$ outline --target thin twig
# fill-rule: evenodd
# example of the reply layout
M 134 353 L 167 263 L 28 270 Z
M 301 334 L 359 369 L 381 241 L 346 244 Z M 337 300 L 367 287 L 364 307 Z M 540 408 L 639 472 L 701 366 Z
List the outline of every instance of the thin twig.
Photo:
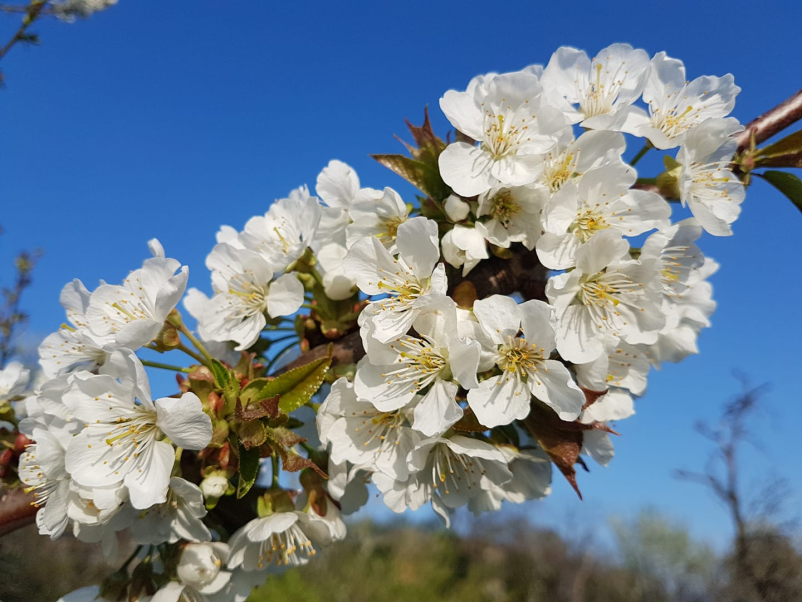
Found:
M 8 43 L 0 50 L 0 60 L 6 55 L 15 44 L 25 38 L 27 30 L 40 15 L 47 4 L 49 0 L 45 0 L 40 2 L 33 2 L 27 7 L 26 14 L 23 18 L 22 24 L 18 30 Z

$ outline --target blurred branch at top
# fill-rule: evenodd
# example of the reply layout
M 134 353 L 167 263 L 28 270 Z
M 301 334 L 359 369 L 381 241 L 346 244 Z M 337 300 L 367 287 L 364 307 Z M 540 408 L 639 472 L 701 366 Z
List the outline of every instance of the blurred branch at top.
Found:
M 30 317 L 21 309 L 21 300 L 23 292 L 32 284 L 32 272 L 42 253 L 39 249 L 32 251 L 21 251 L 14 260 L 15 274 L 12 283 L 4 283 L 0 292 L 0 367 L 5 366 L 12 357 L 16 355 L 16 349 L 15 342 Z M 3 231 L 0 227 L 0 235 Z
M 13 35 L 0 49 L 0 61 L 4 58 L 16 44 L 32 44 L 37 45 L 41 42 L 39 36 L 30 29 L 35 22 L 44 16 L 53 16 L 63 21 L 72 22 L 77 18 L 86 18 L 95 12 L 102 10 L 116 3 L 118 0 L 32 0 L 27 4 L 0 4 L 0 12 L 10 15 L 22 15 L 20 24 Z M 4 77 L 0 70 L 0 85 L 4 84 Z

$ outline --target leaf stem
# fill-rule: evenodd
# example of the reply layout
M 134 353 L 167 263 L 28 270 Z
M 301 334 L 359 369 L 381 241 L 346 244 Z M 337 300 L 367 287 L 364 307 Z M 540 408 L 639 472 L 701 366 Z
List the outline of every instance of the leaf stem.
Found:
M 142 365 L 157 368 L 178 372 L 189 373 L 193 371 L 189 368 L 181 367 L 159 362 L 156 362 L 142 359 L 141 361 Z
M 278 454 L 274 451 L 271 457 L 272 467 L 272 482 L 273 488 L 279 488 L 279 461 Z
M 642 149 L 636 154 L 630 162 L 630 166 L 634 167 L 647 152 L 654 147 L 647 139 Z
M 138 545 L 133 552 L 122 565 L 119 570 L 122 571 L 126 570 L 130 563 L 134 560 L 144 547 L 143 545 Z
M 198 351 L 200 351 L 206 361 L 200 360 L 204 364 L 208 363 L 211 364 L 213 360 L 212 356 L 210 354 L 203 345 L 191 332 L 182 322 L 180 328 L 181 333 L 185 335 L 192 343 Z M 187 352 L 189 351 L 186 349 L 181 349 Z
M 182 343 L 181 343 L 175 348 L 185 353 L 204 366 L 206 363 L 204 358 Z

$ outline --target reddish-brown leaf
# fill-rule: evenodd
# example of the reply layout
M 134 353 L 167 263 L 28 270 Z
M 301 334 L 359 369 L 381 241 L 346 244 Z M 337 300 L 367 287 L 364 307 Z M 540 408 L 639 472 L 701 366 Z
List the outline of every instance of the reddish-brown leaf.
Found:
M 596 391 L 583 387 L 579 387 L 583 392 L 585 396 L 586 401 L 582 408 L 583 410 L 586 409 L 607 393 L 607 390 L 603 391 Z

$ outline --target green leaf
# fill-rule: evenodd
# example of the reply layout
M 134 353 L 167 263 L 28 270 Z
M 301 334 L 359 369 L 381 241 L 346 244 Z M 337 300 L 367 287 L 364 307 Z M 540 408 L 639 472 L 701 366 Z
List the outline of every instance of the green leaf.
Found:
M 261 399 L 266 399 L 280 395 L 279 410 L 283 413 L 288 414 L 307 403 L 320 387 L 331 364 L 331 345 L 328 355 L 324 357 L 289 371 L 266 383 L 259 395 Z
M 239 395 L 240 387 L 239 381 L 232 370 L 230 370 L 217 360 L 213 359 L 211 363 L 211 371 L 214 376 L 216 385 L 222 390 L 225 401 L 225 407 L 223 412 L 223 416 L 228 416 L 234 411 L 236 402 Z
M 237 498 L 239 499 L 245 496 L 254 484 L 259 472 L 260 450 L 257 446 L 249 450 L 240 444 L 239 447 L 239 481 L 237 489 Z
M 261 391 L 270 380 L 266 378 L 258 378 L 250 381 L 241 391 L 239 397 L 243 405 L 247 407 L 249 405 L 266 398 L 261 397 Z
M 217 360 L 213 359 L 211 363 L 211 370 L 217 385 L 220 389 L 225 389 L 230 383 L 232 378 L 229 371 L 222 363 Z
M 771 184 L 784 195 L 802 212 L 802 180 L 795 175 L 787 172 L 768 170 L 756 175 L 762 178 Z
M 791 134 L 768 146 L 757 150 L 755 154 L 759 157 L 771 158 L 802 153 L 802 130 Z

